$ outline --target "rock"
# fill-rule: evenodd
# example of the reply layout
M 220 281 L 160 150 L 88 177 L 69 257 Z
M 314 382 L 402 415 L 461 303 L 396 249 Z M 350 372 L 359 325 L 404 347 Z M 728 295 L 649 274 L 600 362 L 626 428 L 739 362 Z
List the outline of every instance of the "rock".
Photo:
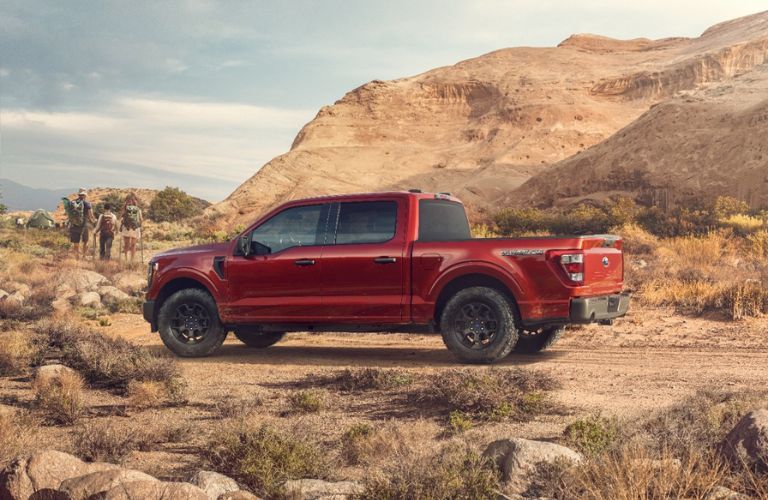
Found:
M 105 493 L 113 488 L 126 482 L 139 481 L 159 481 L 149 475 L 139 471 L 127 469 L 118 469 L 96 472 L 65 480 L 59 486 L 59 491 L 66 494 L 70 500 L 86 500 L 90 498 L 94 495 Z
M 208 497 L 203 490 L 189 483 L 175 482 L 163 482 L 155 480 L 153 481 L 138 481 L 126 482 L 118 485 L 109 490 L 105 493 L 94 497 L 103 500 L 124 500 L 147 499 L 180 500 L 208 500 Z
M 76 371 L 64 365 L 58 364 L 52 364 L 48 365 L 44 365 L 37 368 L 35 372 L 35 379 L 40 383 L 45 384 L 51 380 L 59 377 L 65 373 L 76 374 Z
M 261 500 L 260 498 L 252 493 L 242 490 L 237 491 L 229 492 L 223 494 L 219 496 L 217 500 Z
M 62 314 L 69 312 L 72 308 L 71 304 L 67 298 L 60 298 L 55 300 L 51 304 L 52 309 L 55 313 Z
M 65 299 L 67 300 L 75 296 L 76 296 L 77 292 L 70 285 L 66 284 L 59 284 L 55 289 L 55 294 L 58 299 Z
M 97 307 L 101 307 L 101 300 L 100 295 L 96 292 L 83 292 L 78 296 L 78 300 L 81 306 L 86 306 Z
M 62 482 L 68 479 L 100 471 L 119 469 L 116 465 L 104 463 L 86 463 L 69 454 L 53 450 L 43 450 L 35 452 L 27 458 L 18 458 L 0 474 L 0 500 L 14 500 L 21 499 L 26 500 L 36 493 L 41 497 L 43 491 L 56 490 Z
M 724 452 L 732 461 L 739 462 L 743 461 L 751 467 L 755 467 L 762 472 L 768 471 L 768 408 L 761 408 L 750 412 L 741 419 L 725 438 Z
M 106 277 L 93 271 L 78 269 L 69 272 L 63 275 L 59 282 L 59 286 L 66 287 L 71 289 L 79 293 L 93 291 L 97 290 L 99 286 L 108 285 L 109 281 Z
M 131 271 L 126 271 L 117 274 L 113 277 L 115 286 L 120 289 L 130 294 L 137 294 L 146 288 L 147 282 L 147 278 L 145 274 Z
M 511 492 L 522 493 L 527 487 L 538 465 L 542 463 L 551 463 L 561 460 L 565 460 L 577 463 L 582 460 L 582 456 L 577 452 L 566 447 L 551 443 L 517 438 L 513 438 L 495 441 L 490 443 L 482 455 L 494 462 L 502 474 L 503 479 L 508 483 Z
M 4 300 L 6 298 L 10 295 L 7 291 L 0 289 L 0 301 Z
M 734 491 L 728 488 L 721 486 L 716 486 L 708 493 L 704 500 L 748 500 L 752 497 Z
M 210 471 L 200 471 L 191 478 L 190 483 L 202 489 L 208 496 L 212 500 L 216 500 L 225 493 L 237 491 L 240 489 L 236 481 L 224 475 Z
M 317 500 L 322 498 L 331 497 L 339 500 L 353 496 L 361 493 L 363 489 L 359 483 L 349 481 L 331 482 L 314 479 L 287 480 L 282 487 L 287 497 L 305 500 Z
M 117 288 L 113 286 L 103 286 L 98 289 L 98 292 L 100 295 L 103 303 L 108 305 L 112 304 L 116 304 L 125 300 L 130 299 L 130 295 Z

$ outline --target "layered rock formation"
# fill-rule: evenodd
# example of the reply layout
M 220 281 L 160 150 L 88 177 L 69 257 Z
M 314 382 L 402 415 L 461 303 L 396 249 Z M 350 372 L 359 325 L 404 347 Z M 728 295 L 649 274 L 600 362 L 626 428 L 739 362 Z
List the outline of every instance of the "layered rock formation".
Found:
M 519 48 L 505 49 L 412 77 L 391 81 L 374 81 L 355 89 L 331 106 L 325 107 L 299 132 L 289 152 L 272 160 L 226 199 L 208 210 L 225 223 L 250 221 L 258 213 L 282 201 L 314 195 L 415 187 L 458 194 L 471 208 L 483 211 L 516 197 L 509 194 L 547 166 L 564 160 L 573 161 L 642 115 L 652 106 L 684 91 L 695 90 L 751 72 L 768 59 L 768 12 L 716 25 L 694 39 L 681 38 L 621 41 L 593 35 L 574 35 L 555 48 Z M 658 119 L 675 119 L 676 113 L 662 108 L 656 111 Z M 535 198 L 537 191 L 526 188 L 523 195 Z M 686 101 L 673 100 L 672 106 L 679 106 Z

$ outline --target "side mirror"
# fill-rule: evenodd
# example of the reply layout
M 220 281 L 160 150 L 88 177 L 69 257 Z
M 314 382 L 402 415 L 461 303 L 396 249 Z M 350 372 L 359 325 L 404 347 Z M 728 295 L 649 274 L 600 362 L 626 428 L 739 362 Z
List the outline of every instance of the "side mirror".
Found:
M 238 238 L 237 247 L 236 245 L 237 255 L 243 256 L 247 257 L 250 253 L 251 249 L 251 233 L 246 233 L 248 234 L 243 235 Z

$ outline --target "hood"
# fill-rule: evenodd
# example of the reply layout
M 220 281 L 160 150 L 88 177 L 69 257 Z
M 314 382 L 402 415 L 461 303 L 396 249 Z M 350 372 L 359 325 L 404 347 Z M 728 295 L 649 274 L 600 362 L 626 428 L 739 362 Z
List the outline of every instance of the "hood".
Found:
M 215 243 L 172 249 L 156 254 L 153 258 L 154 259 L 165 257 L 184 255 L 204 253 L 215 253 L 219 254 L 227 252 L 230 244 L 230 242 L 225 242 L 221 243 Z

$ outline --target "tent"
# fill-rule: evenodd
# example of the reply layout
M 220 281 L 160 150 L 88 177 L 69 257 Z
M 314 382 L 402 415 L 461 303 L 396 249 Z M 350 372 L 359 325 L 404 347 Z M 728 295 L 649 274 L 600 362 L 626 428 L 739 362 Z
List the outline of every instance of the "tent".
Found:
M 50 213 L 42 209 L 38 209 L 31 215 L 26 224 L 27 228 L 37 228 L 44 229 L 53 228 L 55 224 L 54 220 Z

